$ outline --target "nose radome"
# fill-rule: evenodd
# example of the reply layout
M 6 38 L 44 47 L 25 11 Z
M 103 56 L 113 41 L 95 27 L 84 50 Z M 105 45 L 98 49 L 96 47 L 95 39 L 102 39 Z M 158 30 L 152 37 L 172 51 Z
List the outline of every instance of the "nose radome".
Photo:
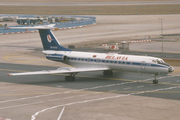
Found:
M 171 65 L 168 69 L 169 72 L 173 72 L 174 70 L 174 69 Z

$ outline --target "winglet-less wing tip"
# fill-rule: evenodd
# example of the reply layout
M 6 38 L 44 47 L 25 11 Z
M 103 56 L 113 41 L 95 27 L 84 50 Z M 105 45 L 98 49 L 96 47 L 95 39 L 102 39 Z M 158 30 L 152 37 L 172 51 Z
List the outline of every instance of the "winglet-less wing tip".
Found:
M 8 73 L 5 75 L 11 76 L 13 75 Z

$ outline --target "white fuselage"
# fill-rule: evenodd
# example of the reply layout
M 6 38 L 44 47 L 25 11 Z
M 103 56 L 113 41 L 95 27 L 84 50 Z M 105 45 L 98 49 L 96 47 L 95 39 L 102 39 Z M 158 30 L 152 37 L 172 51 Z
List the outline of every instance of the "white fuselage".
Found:
M 62 62 L 75 67 L 87 68 L 91 68 L 91 67 L 95 68 L 102 67 L 106 67 L 112 70 L 124 71 L 131 72 L 135 72 L 153 74 L 167 74 L 175 69 L 172 68 L 172 67 L 166 64 L 160 64 L 156 62 L 158 60 L 163 61 L 162 59 L 154 57 L 143 56 L 129 55 L 120 54 L 110 53 L 98 53 L 86 52 L 66 51 L 58 51 L 48 50 L 44 50 L 43 53 L 46 54 L 46 57 L 51 60 Z

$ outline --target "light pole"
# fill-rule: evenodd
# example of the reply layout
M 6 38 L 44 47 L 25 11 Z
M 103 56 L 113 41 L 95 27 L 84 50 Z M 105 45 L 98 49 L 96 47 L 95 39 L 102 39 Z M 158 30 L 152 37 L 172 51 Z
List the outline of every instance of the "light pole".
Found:
M 162 22 L 163 18 L 160 18 L 161 22 L 161 29 L 162 41 L 162 54 L 163 52 L 163 20 Z

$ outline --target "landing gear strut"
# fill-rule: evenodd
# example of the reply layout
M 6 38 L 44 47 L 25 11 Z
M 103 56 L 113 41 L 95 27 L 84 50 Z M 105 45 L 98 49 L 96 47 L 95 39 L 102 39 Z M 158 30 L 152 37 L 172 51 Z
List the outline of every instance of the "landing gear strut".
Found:
M 157 75 L 155 73 L 155 80 L 153 80 L 153 84 L 158 84 Z
M 71 74 L 69 75 L 71 76 L 65 76 L 65 80 L 68 81 L 75 81 L 75 75 L 78 73 L 73 73 Z
M 111 70 L 105 70 L 104 72 L 103 70 L 103 75 L 106 76 L 112 76 L 113 75 L 113 71 Z

